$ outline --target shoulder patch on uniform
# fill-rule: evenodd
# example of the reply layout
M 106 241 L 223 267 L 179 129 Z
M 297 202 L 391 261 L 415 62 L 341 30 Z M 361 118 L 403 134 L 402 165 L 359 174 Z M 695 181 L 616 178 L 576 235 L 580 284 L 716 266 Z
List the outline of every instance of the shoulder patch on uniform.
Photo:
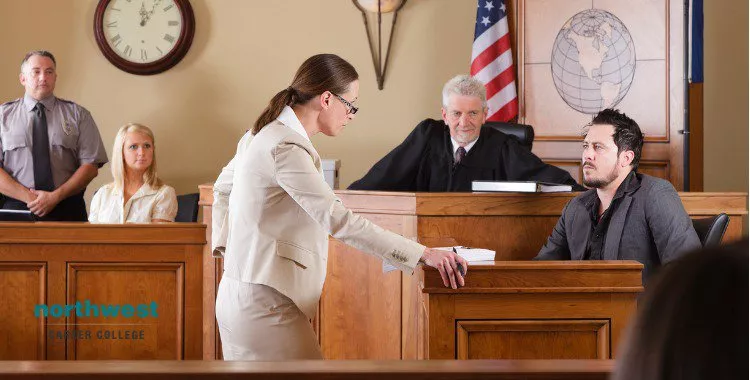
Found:
M 60 102 L 71 104 L 76 104 L 72 101 L 60 98 L 57 98 L 57 100 L 62 101 Z
M 20 102 L 22 99 L 20 98 L 18 99 L 13 100 L 0 104 L 0 107 L 5 106 L 12 105 L 12 104 Z

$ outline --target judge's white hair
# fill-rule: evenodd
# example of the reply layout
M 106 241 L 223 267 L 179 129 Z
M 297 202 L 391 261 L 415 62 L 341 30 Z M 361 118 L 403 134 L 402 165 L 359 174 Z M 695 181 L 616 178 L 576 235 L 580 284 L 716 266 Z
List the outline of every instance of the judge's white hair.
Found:
M 481 100 L 483 108 L 487 109 L 486 92 L 484 84 L 478 80 L 468 75 L 457 75 L 451 79 L 444 85 L 442 93 L 442 106 L 447 109 L 450 95 L 452 94 L 477 97 Z

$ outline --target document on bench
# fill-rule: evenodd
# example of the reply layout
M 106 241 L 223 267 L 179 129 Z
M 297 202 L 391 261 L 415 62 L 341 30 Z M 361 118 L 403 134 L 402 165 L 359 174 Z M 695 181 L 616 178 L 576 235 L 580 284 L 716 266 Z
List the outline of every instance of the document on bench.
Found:
M 570 192 L 573 190 L 571 185 L 530 181 L 472 181 L 472 191 L 479 192 L 529 192 L 533 193 L 564 192 Z
M 465 259 L 469 263 L 485 261 L 494 261 L 495 257 L 495 251 L 487 249 L 466 247 L 462 246 L 456 246 L 454 247 L 436 247 L 435 249 L 450 251 L 455 250 L 457 254 Z M 387 273 L 397 269 L 396 267 L 383 260 L 383 273 Z

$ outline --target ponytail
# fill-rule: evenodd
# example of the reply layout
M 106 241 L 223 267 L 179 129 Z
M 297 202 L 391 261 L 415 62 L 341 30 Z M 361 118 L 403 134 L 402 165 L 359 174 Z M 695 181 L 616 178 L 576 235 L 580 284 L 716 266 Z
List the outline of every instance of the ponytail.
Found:
M 300 104 L 305 104 L 317 96 L 327 91 L 334 93 L 343 93 L 347 91 L 351 83 L 358 79 L 358 74 L 352 65 L 343 59 L 333 54 L 318 54 L 307 59 L 299 68 L 290 86 L 275 95 L 256 121 L 251 131 L 254 136 L 264 127 L 278 118 L 285 106 L 292 106 Z
M 255 123 L 251 131 L 253 135 L 257 134 L 263 127 L 276 119 L 281 113 L 284 107 L 295 104 L 296 92 L 291 86 L 277 93 L 270 101 L 268 106 L 263 111 Z

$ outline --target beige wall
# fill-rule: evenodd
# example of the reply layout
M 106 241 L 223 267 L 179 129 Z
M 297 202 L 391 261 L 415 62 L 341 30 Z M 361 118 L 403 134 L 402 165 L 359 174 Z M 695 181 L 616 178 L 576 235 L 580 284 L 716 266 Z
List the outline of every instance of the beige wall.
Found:
M 360 176 L 379 158 L 406 136 L 417 123 L 426 117 L 439 117 L 441 84 L 455 74 L 468 71 L 476 0 L 411 0 L 399 14 L 399 21 L 384 91 L 378 91 L 360 12 L 347 0 L 191 0 L 198 25 L 193 46 L 183 61 L 167 72 L 154 76 L 130 75 L 115 68 L 100 53 L 93 35 L 93 18 L 97 0 L 0 0 L 0 33 L 3 37 L 3 53 L 0 57 L 0 99 L 12 99 L 23 95 L 17 79 L 19 61 L 27 50 L 45 48 L 57 55 L 59 76 L 56 95 L 79 102 L 93 113 L 109 152 L 118 127 L 129 120 L 143 123 L 155 129 L 160 177 L 177 188 L 178 193 L 195 191 L 197 185 L 215 179 L 223 165 L 232 157 L 237 141 L 274 94 L 289 84 L 295 71 L 304 59 L 316 53 L 327 52 L 339 54 L 355 65 L 361 75 L 360 112 L 339 138 L 316 136 L 313 141 L 322 157 L 342 159 L 341 186 L 347 185 Z M 88 192 L 111 180 L 109 166 L 105 166 Z
M 704 191 L 748 191 L 748 132 L 750 128 L 748 117 L 748 0 L 704 0 L 705 27 L 704 95 Z
M 92 31 L 96 0 L 0 0 L 0 33 L 3 37 L 3 53 L 0 57 L 0 99 L 13 99 L 23 94 L 17 79 L 19 61 L 26 50 L 44 48 L 56 53 L 59 63 L 58 96 L 74 100 L 90 109 L 97 122 L 109 152 L 117 127 L 131 120 L 151 126 L 157 135 L 160 175 L 181 193 L 194 191 L 198 184 L 213 180 L 234 151 L 235 143 L 274 93 L 288 85 L 296 68 L 308 56 L 322 52 L 336 53 L 351 61 L 361 74 L 360 111 L 357 119 L 337 139 L 317 135 L 313 140 L 322 157 L 342 159 L 341 186 L 345 186 L 363 174 L 381 156 L 398 144 L 419 121 L 426 117 L 439 118 L 441 84 L 455 74 L 468 71 L 476 0 L 411 0 L 401 12 L 384 91 L 378 91 L 360 15 L 349 0 L 190 0 L 196 14 L 197 28 L 194 44 L 184 60 L 168 72 L 154 76 L 134 76 L 116 69 L 99 52 Z M 747 0 L 706 1 L 706 159 L 706 191 L 747 190 L 748 172 L 748 84 Z M 107 165 L 88 191 L 112 179 Z

